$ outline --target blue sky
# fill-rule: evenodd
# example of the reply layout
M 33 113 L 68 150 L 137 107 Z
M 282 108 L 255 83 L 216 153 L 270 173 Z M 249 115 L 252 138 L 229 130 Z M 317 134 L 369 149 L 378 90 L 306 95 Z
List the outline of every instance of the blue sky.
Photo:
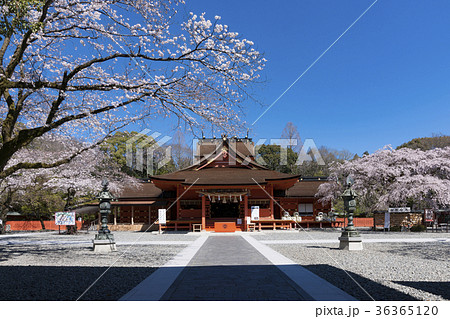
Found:
M 350 150 L 361 155 L 365 150 L 372 152 L 388 144 L 395 147 L 413 138 L 430 136 L 434 133 L 450 134 L 450 18 L 450 0 L 380 0 L 252 127 L 251 125 L 265 109 L 251 101 L 244 104 L 247 115 L 245 119 L 251 128 L 251 135 L 254 139 L 279 137 L 287 122 L 291 120 L 298 128 L 302 139 L 313 138 L 318 146 L 323 145 L 333 148 Z M 332 43 L 372 4 L 375 0 L 356 0 L 238 1 L 194 0 L 186 3 L 186 12 L 205 13 L 211 21 L 216 14 L 222 17 L 221 23 L 229 25 L 232 30 L 253 41 L 260 52 L 264 52 L 267 63 L 263 75 L 265 82 L 254 91 L 255 96 L 268 106 Z M 164 123 L 155 124 L 155 129 L 169 135 L 174 133 Z

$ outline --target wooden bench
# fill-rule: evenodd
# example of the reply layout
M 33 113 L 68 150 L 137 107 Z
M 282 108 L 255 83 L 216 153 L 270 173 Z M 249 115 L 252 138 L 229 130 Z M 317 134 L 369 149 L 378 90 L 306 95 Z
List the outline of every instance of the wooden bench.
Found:
M 267 220 L 251 221 L 258 225 L 258 229 L 260 230 L 263 228 L 267 228 L 275 230 L 278 228 L 281 229 L 291 229 L 294 222 L 293 220 L 281 220 L 277 219 L 279 220 Z
M 199 220 L 167 220 L 165 225 L 159 224 L 159 230 L 165 230 L 172 229 L 176 231 L 180 229 L 189 231 L 193 229 L 193 224 L 199 224 Z
M 192 224 L 192 231 L 195 232 L 199 231 L 200 233 L 202 230 L 202 224 Z
M 252 222 L 251 223 L 247 223 L 247 231 L 255 231 L 256 229 L 256 224 Z

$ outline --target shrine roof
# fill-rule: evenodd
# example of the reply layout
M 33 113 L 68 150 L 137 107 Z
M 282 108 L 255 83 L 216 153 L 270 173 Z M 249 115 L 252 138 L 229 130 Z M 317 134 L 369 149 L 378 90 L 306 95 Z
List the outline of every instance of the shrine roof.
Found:
M 172 173 L 161 175 L 151 177 L 152 181 L 165 181 L 180 182 L 181 184 L 190 185 L 195 183 L 195 185 L 248 185 L 265 184 L 270 181 L 279 181 L 293 179 L 298 179 L 300 175 L 293 175 L 265 169 L 260 169 L 250 168 L 243 166 L 239 166 L 237 167 L 207 167 L 200 169 L 194 169 L 182 170 Z
M 293 186 L 286 191 L 286 196 L 289 197 L 314 197 L 318 190 L 318 187 L 322 184 L 328 181 L 326 177 L 322 177 L 322 178 L 301 179 Z
M 140 182 L 138 187 L 132 186 L 126 186 L 118 196 L 121 200 L 125 199 L 142 198 L 157 198 L 162 194 L 162 190 L 158 188 L 153 184 L 148 182 Z

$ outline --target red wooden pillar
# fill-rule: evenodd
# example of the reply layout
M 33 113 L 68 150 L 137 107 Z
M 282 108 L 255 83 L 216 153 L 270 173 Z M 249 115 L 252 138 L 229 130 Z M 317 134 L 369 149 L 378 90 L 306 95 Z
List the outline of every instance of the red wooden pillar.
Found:
M 249 215 L 248 204 L 248 195 L 246 195 L 248 194 L 244 195 L 244 221 L 245 229 L 248 230 L 247 219 L 248 216 L 251 216 Z
M 204 230 L 206 226 L 206 198 L 203 194 L 202 199 L 202 230 Z
M 176 201 L 177 199 L 176 208 L 176 220 L 180 219 L 181 215 L 180 217 L 181 212 L 180 214 L 181 209 L 181 205 L 179 195 L 180 197 L 180 191 L 179 186 L 177 186 L 177 190 L 176 197 L 177 195 Z
M 268 194 L 272 195 L 270 197 L 270 207 L 271 217 L 273 220 L 274 216 L 274 209 L 273 192 L 273 185 L 270 185 L 270 193 Z
M 148 224 L 151 225 L 151 207 L 149 204 L 148 209 Z

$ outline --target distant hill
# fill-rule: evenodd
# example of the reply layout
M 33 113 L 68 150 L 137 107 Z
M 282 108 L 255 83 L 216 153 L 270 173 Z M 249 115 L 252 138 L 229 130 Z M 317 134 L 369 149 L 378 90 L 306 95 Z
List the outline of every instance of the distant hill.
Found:
M 420 149 L 424 151 L 436 148 L 443 148 L 449 146 L 450 146 L 450 136 L 442 135 L 437 136 L 420 138 L 416 138 L 397 147 L 397 149 L 403 148 Z

